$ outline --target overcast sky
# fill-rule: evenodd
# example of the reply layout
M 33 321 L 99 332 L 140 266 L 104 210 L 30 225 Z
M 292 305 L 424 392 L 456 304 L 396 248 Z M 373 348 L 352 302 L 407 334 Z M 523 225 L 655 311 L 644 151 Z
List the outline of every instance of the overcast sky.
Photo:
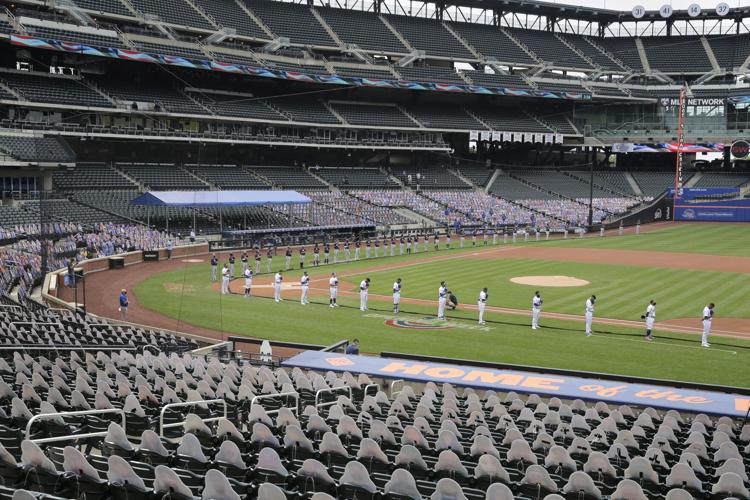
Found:
M 690 4 L 697 3 L 704 10 L 714 10 L 717 4 L 724 2 L 728 3 L 732 7 L 746 6 L 750 5 L 750 1 L 746 0 L 643 0 L 579 0 L 575 1 L 565 0 L 547 0 L 555 3 L 572 4 L 603 8 L 629 11 L 636 5 L 641 5 L 650 10 L 658 10 L 663 4 L 671 4 L 674 10 L 679 10 L 686 9 Z

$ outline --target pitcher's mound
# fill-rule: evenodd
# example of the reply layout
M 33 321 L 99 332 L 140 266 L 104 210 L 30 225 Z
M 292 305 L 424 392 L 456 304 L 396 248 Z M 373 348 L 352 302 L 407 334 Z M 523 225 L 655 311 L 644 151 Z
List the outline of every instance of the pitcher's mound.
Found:
M 510 278 L 510 281 L 517 284 L 545 287 L 575 287 L 588 285 L 590 283 L 585 280 L 567 276 L 522 276 Z

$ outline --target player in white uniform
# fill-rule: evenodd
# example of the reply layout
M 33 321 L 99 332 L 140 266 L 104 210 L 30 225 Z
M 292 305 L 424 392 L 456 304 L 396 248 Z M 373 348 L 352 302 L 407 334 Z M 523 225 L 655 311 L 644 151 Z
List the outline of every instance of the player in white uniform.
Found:
M 586 328 L 585 326 L 586 336 L 589 337 L 592 335 L 592 327 L 594 308 L 596 297 L 597 296 L 593 295 L 586 301 L 585 308 L 585 314 Z
M 392 288 L 393 292 L 393 313 L 398 315 L 399 309 L 400 300 L 401 286 L 401 278 L 398 278 L 394 283 Z
M 229 264 L 225 264 L 222 269 L 222 273 L 221 292 L 223 294 L 229 294 L 230 292 L 229 288 L 230 278 L 230 273 Z
M 370 281 L 370 278 L 366 278 L 360 282 L 359 288 L 360 290 L 360 311 L 365 312 L 367 309 L 368 293 Z
M 479 320 L 479 324 L 482 325 L 487 324 L 484 320 L 484 314 L 488 297 L 488 289 L 485 287 L 480 293 L 478 299 Z
M 253 278 L 253 274 L 251 269 L 248 266 L 244 271 L 244 278 L 245 282 L 244 287 L 244 298 L 250 298 Z
M 438 316 L 437 314 L 438 319 L 445 320 L 445 311 L 447 296 L 447 288 L 444 281 L 441 281 L 438 293 Z
M 711 347 L 708 341 L 708 336 L 710 333 L 714 311 L 715 306 L 714 303 L 709 303 L 703 310 L 702 320 L 703 324 L 702 342 L 701 346 L 707 348 Z
M 532 329 L 535 330 L 539 328 L 538 322 L 540 317 L 543 300 L 542 299 L 539 291 L 536 291 L 534 296 L 532 299 Z
M 649 341 L 653 340 L 652 333 L 655 321 L 656 303 L 654 300 L 650 300 L 646 310 L 645 314 L 641 316 L 641 319 L 644 319 L 646 324 L 646 334 L 645 339 Z
M 338 307 L 337 301 L 337 295 L 338 279 L 335 272 L 331 274 L 329 281 L 329 290 L 330 296 L 329 307 L 333 308 L 334 307 Z
M 304 305 L 309 304 L 308 295 L 309 288 L 310 278 L 307 272 L 305 271 L 302 276 L 300 281 L 301 291 L 301 304 Z
M 283 278 L 282 273 L 280 270 L 275 274 L 274 281 L 274 298 L 276 302 L 282 301 L 281 293 L 281 289 Z

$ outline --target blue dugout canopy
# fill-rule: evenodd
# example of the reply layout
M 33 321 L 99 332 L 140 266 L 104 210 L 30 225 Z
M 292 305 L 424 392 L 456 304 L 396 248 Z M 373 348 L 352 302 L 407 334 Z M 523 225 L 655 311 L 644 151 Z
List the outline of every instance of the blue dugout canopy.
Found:
M 233 206 L 273 205 L 307 204 L 313 202 L 310 198 L 298 192 L 289 190 L 285 191 L 263 190 L 232 190 L 228 191 L 153 191 L 145 193 L 132 200 L 130 205 L 178 207 L 210 207 Z

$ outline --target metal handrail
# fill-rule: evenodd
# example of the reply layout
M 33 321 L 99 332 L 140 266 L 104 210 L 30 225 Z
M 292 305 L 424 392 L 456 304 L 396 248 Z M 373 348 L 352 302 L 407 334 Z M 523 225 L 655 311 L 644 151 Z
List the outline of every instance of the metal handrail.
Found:
M 284 392 L 286 393 L 281 393 L 256 396 L 252 398 L 250 406 L 251 410 L 258 400 L 272 399 L 276 398 L 285 397 L 293 397 L 295 400 L 295 405 L 293 409 L 294 413 L 298 415 L 299 413 L 299 394 L 296 392 Z M 268 414 L 277 414 L 281 410 L 271 410 L 265 412 Z
M 164 425 L 164 418 L 165 412 L 169 409 L 177 407 L 195 406 L 201 404 L 222 403 L 223 407 L 223 417 L 217 417 L 203 418 L 202 422 L 213 422 L 227 419 L 228 407 L 225 399 L 214 399 L 212 400 L 207 400 L 173 403 L 168 404 L 162 407 L 159 417 L 159 433 L 160 437 L 164 438 L 164 429 L 182 426 L 185 422 L 185 420 L 178 422 Z
M 56 417 L 77 416 L 109 414 L 115 413 L 122 415 L 122 429 L 126 430 L 126 415 L 124 409 L 113 409 L 91 410 L 80 411 L 64 412 L 41 414 L 32 416 L 27 423 L 25 431 L 26 439 L 36 443 L 46 443 L 60 441 L 65 441 L 73 439 L 84 439 L 94 437 L 102 437 L 107 435 L 107 431 L 81 434 L 74 434 L 47 438 L 31 439 L 31 428 L 33 423 L 39 420 L 48 420 Z
M 363 395 L 367 395 L 367 393 L 368 389 L 373 388 L 375 389 L 375 393 L 376 395 L 379 389 L 379 385 L 377 384 L 367 384 L 364 389 Z
M 345 390 L 348 392 L 350 401 L 352 398 L 352 391 L 351 387 L 347 385 L 348 386 L 343 386 L 334 388 L 330 388 L 322 389 L 318 390 L 315 395 L 315 408 L 331 406 L 335 405 L 336 401 L 324 403 L 319 403 L 320 395 L 326 393 L 333 393 Z
M 390 387 L 390 397 L 394 397 L 403 390 L 404 383 L 404 379 L 396 379 L 391 382 Z M 395 387 L 397 383 L 401 383 L 400 389 L 399 391 L 395 391 Z

